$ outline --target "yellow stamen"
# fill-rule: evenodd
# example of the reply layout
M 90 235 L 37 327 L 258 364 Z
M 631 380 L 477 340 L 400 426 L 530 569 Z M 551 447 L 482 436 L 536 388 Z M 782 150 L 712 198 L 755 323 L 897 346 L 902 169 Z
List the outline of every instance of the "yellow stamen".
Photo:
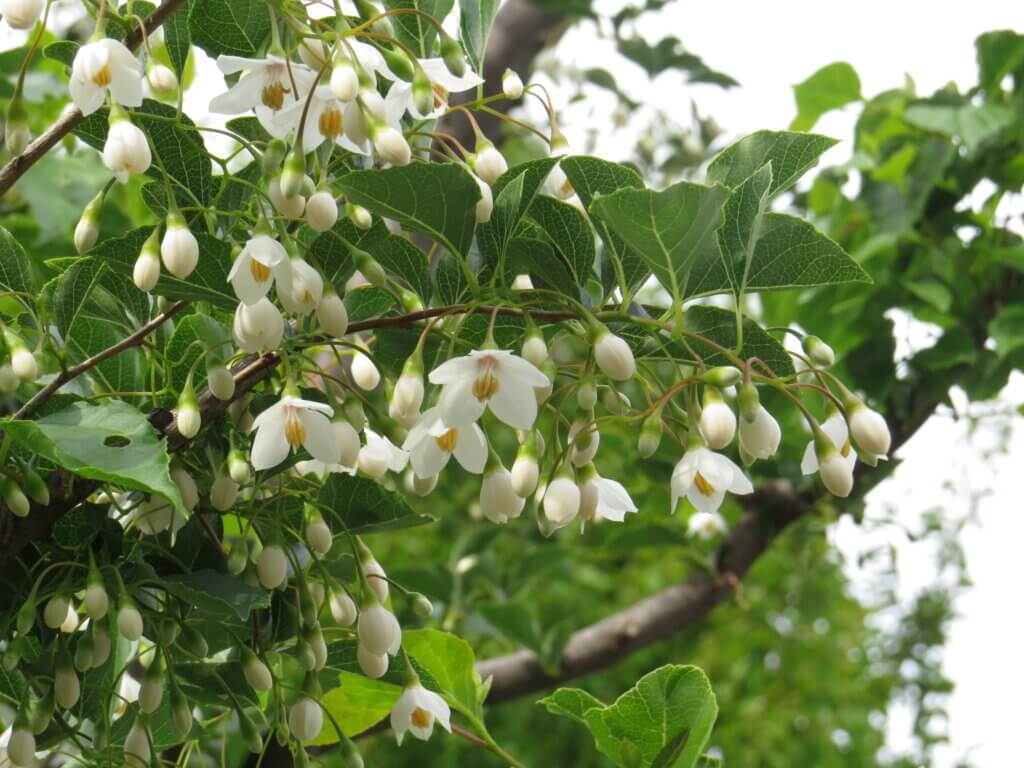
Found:
M 449 94 L 448 90 L 443 86 L 435 82 L 432 86 L 434 97 L 434 108 L 436 109 L 447 106 Z
M 489 369 L 485 374 L 475 380 L 472 388 L 474 396 L 481 402 L 488 400 L 496 394 L 499 388 L 499 383 L 497 379 Z
M 261 93 L 262 103 L 269 108 L 276 111 L 281 109 L 283 105 L 285 93 L 289 92 L 279 80 L 265 85 Z
M 456 445 L 458 433 L 458 429 L 452 428 L 439 436 L 435 437 L 435 441 L 440 449 L 448 453 L 452 453 L 454 450 Z
M 846 440 L 841 449 L 840 453 L 845 459 L 849 456 L 851 449 L 851 444 L 849 440 Z
M 250 272 L 255 281 L 261 283 L 267 281 L 271 276 L 271 268 L 253 258 L 250 261 Z
M 318 125 L 321 135 L 330 139 L 334 139 L 341 134 L 343 127 L 343 119 L 341 111 L 332 106 L 324 110 L 319 117 Z
M 311 304 L 315 302 L 312 295 L 307 289 L 303 295 L 303 304 Z
M 108 86 L 112 80 L 112 74 L 109 65 L 104 65 L 93 77 L 92 79 L 95 85 L 102 87 Z
M 286 415 L 285 428 L 285 435 L 288 442 L 292 448 L 297 448 L 303 444 L 306 436 L 305 427 L 294 410 L 290 410 Z
M 694 482 L 699 492 L 704 496 L 709 497 L 713 495 L 715 491 L 714 487 L 706 480 L 700 472 L 697 471 Z
M 411 723 L 416 727 L 422 729 L 430 727 L 433 722 L 433 715 L 428 711 L 418 707 L 413 712 L 411 716 Z

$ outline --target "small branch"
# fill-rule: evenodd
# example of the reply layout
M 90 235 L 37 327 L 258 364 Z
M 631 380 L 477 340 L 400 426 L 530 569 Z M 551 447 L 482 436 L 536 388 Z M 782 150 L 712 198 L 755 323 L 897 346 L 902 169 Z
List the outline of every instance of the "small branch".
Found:
M 84 118 L 78 107 L 69 107 L 52 126 L 30 143 L 23 153 L 13 158 L 0 171 L 0 196 L 4 195 L 18 180 L 21 176 L 78 125 Z M 146 20 L 145 31 L 140 27 L 131 30 L 124 40 L 125 45 L 132 51 L 138 46 L 146 35 L 150 34 L 160 26 L 174 13 L 186 4 L 186 0 L 165 0 Z

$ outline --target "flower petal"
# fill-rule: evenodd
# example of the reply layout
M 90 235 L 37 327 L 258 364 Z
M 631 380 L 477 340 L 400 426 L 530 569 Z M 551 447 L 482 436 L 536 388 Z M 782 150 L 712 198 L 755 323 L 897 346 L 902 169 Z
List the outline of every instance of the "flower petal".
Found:
M 472 424 L 469 428 L 464 428 L 459 431 L 454 451 L 454 455 L 459 463 L 465 470 L 477 474 L 483 473 L 488 455 L 486 438 L 483 432 L 477 424 Z
M 494 415 L 506 424 L 516 429 L 529 430 L 536 419 L 538 407 L 533 387 L 528 383 L 515 376 L 506 376 L 499 379 L 499 387 L 497 391 L 487 402 Z
M 129 107 L 137 107 L 142 104 L 143 98 L 142 80 L 137 71 L 131 72 L 122 71 L 114 73 L 109 86 L 110 93 L 119 104 Z
M 88 81 L 72 77 L 69 83 L 69 89 L 73 101 L 83 114 L 87 116 L 93 113 L 103 105 L 105 94 L 105 90 Z
M 478 420 L 486 408 L 486 403 L 477 399 L 473 392 L 473 378 L 464 378 L 447 383 L 442 390 L 440 400 L 440 408 L 444 422 L 450 426 L 459 428 L 466 427 Z
M 285 424 L 282 412 L 282 418 L 275 420 L 268 420 L 259 427 L 253 441 L 251 460 L 255 470 L 262 470 L 272 468 L 284 461 L 288 456 L 290 447 L 285 435 Z
M 315 459 L 328 463 L 335 462 L 339 455 L 339 449 L 335 437 L 334 430 L 328 418 L 322 413 L 309 409 L 298 410 L 298 416 L 305 430 L 305 437 L 303 445 Z
M 221 114 L 239 114 L 250 110 L 258 101 L 266 79 L 260 74 L 250 73 L 244 76 L 233 86 L 227 91 L 218 95 L 211 100 L 208 108 L 210 112 Z
M 547 387 L 551 382 L 546 375 L 531 363 L 523 358 L 512 355 L 500 359 L 497 366 L 499 379 L 509 375 L 517 378 L 532 387 Z
M 473 358 L 468 355 L 449 359 L 431 371 L 428 378 L 431 384 L 447 384 L 462 379 L 472 380 L 476 376 L 477 364 Z
M 436 477 L 447 464 L 451 455 L 439 447 L 434 438 L 428 435 L 424 435 L 423 440 L 410 451 L 410 459 L 415 475 L 423 479 Z

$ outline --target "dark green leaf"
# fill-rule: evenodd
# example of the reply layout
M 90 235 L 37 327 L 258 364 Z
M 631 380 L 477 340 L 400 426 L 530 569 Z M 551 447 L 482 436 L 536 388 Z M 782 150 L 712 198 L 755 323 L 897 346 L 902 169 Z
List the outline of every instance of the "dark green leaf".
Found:
M 469 59 L 475 69 L 479 72 L 483 72 L 483 62 L 486 52 L 489 35 L 501 0 L 459 0 L 460 12 L 460 25 L 462 40 Z
M 404 13 L 392 17 L 399 40 L 407 45 L 421 58 L 431 57 L 437 34 L 436 29 L 428 20 L 417 14 Z M 439 22 L 443 22 L 454 6 L 454 0 L 388 0 L 385 4 L 388 8 L 411 8 L 416 9 L 432 17 Z
M 408 528 L 433 522 L 434 518 L 413 512 L 402 495 L 390 491 L 371 479 L 332 473 L 318 494 L 318 505 L 322 513 L 333 518 L 328 521 L 334 530 L 360 534 L 377 533 Z
M 265 590 L 252 586 L 241 579 L 231 575 L 210 570 L 202 570 L 191 573 L 179 574 L 166 577 L 162 582 L 165 589 L 189 605 L 215 615 L 222 614 L 228 611 L 234 611 L 240 620 L 247 620 L 251 611 L 256 608 L 265 608 L 270 606 L 270 596 Z
M 584 286 L 591 275 L 595 256 L 594 234 L 584 214 L 574 206 L 547 196 L 538 196 L 533 202 L 529 210 L 530 217 L 544 232 L 550 239 L 556 250 L 570 270 L 577 285 Z
M 0 226 L 0 290 L 23 293 L 31 295 L 36 292 L 29 265 L 29 260 L 20 244 L 6 229 Z
M 224 53 L 239 56 L 253 56 L 258 53 L 263 42 L 270 35 L 271 23 L 269 9 L 266 4 L 249 0 L 194 0 L 191 4 L 188 21 L 193 42 L 204 49 L 212 58 Z
M 191 47 L 191 37 L 188 20 L 189 11 L 186 3 L 186 6 L 174 12 L 163 24 L 164 41 L 171 64 L 179 80 L 179 84 L 183 81 L 186 64 Z
M 79 43 L 69 40 L 59 40 L 46 46 L 43 52 L 44 57 L 60 62 L 69 68 L 72 66 L 74 59 L 79 47 Z

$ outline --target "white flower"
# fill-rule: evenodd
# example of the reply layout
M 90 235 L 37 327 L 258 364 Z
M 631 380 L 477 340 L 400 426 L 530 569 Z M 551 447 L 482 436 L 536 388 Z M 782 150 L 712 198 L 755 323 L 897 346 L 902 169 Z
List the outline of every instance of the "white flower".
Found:
M 11 359 L 11 363 L 12 369 L 16 376 L 23 381 L 31 382 L 35 380 L 38 375 L 38 364 L 34 354 L 25 345 L 19 345 L 12 350 Z
M 151 249 L 143 247 L 133 269 L 133 281 L 139 289 L 145 292 L 151 291 L 159 280 L 160 272 L 160 260 L 155 252 Z
M 291 219 L 299 219 L 305 210 L 306 200 L 300 193 L 286 199 L 281 189 L 281 175 L 279 174 L 269 180 L 267 186 L 267 194 L 275 208 L 284 216 Z
M 781 438 L 781 431 L 777 421 L 763 406 L 759 405 L 754 420 L 748 422 L 746 418 L 740 419 L 739 428 L 739 437 L 740 447 L 755 459 L 766 459 L 775 454 L 779 446 Z
M 306 221 L 310 227 L 319 232 L 325 232 L 331 229 L 337 221 L 338 215 L 338 206 L 332 194 L 324 189 L 313 194 L 307 202 L 305 213 Z
M 724 533 L 728 530 L 724 519 L 718 512 L 705 512 L 699 511 L 692 514 L 688 521 L 687 532 L 688 536 L 707 540 L 716 535 Z
M 120 42 L 108 38 L 84 45 L 78 49 L 73 62 L 69 86 L 71 98 L 86 117 L 96 111 L 103 103 L 108 90 L 115 101 L 123 106 L 136 107 L 141 106 L 143 98 L 141 66 L 130 50 Z
M 617 481 L 601 477 L 595 473 L 580 483 L 580 518 L 585 522 L 599 518 L 617 522 L 623 522 L 627 513 L 638 511 L 627 490 Z
M 621 338 L 604 329 L 598 336 L 594 344 L 595 359 L 599 368 L 610 378 L 616 381 L 625 381 L 631 379 L 635 372 L 635 360 L 632 352 L 627 342 Z
M 372 679 L 378 679 L 388 672 L 389 660 L 387 653 L 376 654 L 369 651 L 361 642 L 357 647 L 357 660 L 361 669 L 366 676 Z
M 150 68 L 147 74 L 147 79 L 152 90 L 159 94 L 166 95 L 174 93 L 177 89 L 178 85 L 178 81 L 174 71 L 163 65 L 158 64 Z
M 493 211 L 493 194 L 490 186 L 480 178 L 474 175 L 473 178 L 477 181 L 481 196 L 476 205 L 475 212 L 475 219 L 477 224 L 483 224 L 489 222 Z
M 240 303 L 235 313 L 233 324 L 233 334 L 236 343 L 243 352 L 253 353 L 265 350 L 273 351 L 280 345 L 284 329 L 284 320 L 279 310 L 264 296 L 252 305 Z
M 337 338 L 344 336 L 348 327 L 348 315 L 344 302 L 333 290 L 322 296 L 321 300 L 316 309 L 317 319 L 322 330 L 330 336 Z
M 517 100 L 523 95 L 524 87 L 523 83 L 519 75 L 513 70 L 507 68 L 502 76 L 502 89 L 504 97 L 511 100 Z
M 351 373 L 356 384 L 362 389 L 368 391 L 375 389 L 378 385 L 380 381 L 380 373 L 370 357 L 362 352 L 356 352 L 353 357 L 351 364 Z
M 30 29 L 35 23 L 42 12 L 43 0 L 0 0 L 0 13 L 11 28 L 21 30 Z
M 371 590 L 375 593 L 379 601 L 384 602 L 388 599 L 389 591 L 389 582 L 385 571 L 382 565 L 375 559 L 371 558 L 361 563 L 361 569 Z
M 387 438 L 367 428 L 365 431 L 366 443 L 359 451 L 357 464 L 359 469 L 372 478 L 379 480 L 389 471 L 400 472 L 405 468 L 409 459 L 409 453 L 396 446 Z
M 207 372 L 207 386 L 211 393 L 218 399 L 224 401 L 230 401 L 234 395 L 235 389 L 235 381 L 231 372 L 223 365 L 218 364 L 210 367 Z
M 291 706 L 289 711 L 288 724 L 292 736 L 299 741 L 308 741 L 317 737 L 322 729 L 323 723 L 323 713 L 320 706 L 314 699 L 304 696 Z
M 886 460 L 891 444 L 891 435 L 885 419 L 877 412 L 859 403 L 849 408 L 850 418 L 850 430 L 856 443 L 861 450 L 873 458 Z M 868 457 L 862 457 L 866 462 Z
M 825 422 L 821 424 L 821 429 L 831 441 L 851 474 L 857 458 L 857 453 L 852 447 L 849 440 L 849 432 L 847 422 L 841 413 L 836 412 L 827 418 Z M 804 475 L 812 474 L 819 470 L 819 462 L 816 451 L 815 442 L 812 438 L 806 447 L 801 464 L 801 470 Z
M 514 491 L 517 495 L 525 499 L 536 490 L 539 479 L 539 467 L 536 458 L 531 455 L 525 454 L 517 456 L 511 470 L 511 484 Z
M 152 160 L 150 148 L 145 134 L 126 117 L 114 120 L 110 126 L 103 152 L 103 164 L 113 173 L 118 182 L 126 184 L 131 174 L 141 174 L 148 170 Z
M 310 153 L 327 141 L 334 142 L 347 151 L 362 155 L 369 155 L 369 147 L 365 140 L 355 142 L 345 130 L 348 123 L 364 120 L 355 101 L 343 101 L 338 99 L 330 86 L 322 85 L 316 88 L 307 111 L 305 105 L 305 99 L 294 103 L 279 112 L 274 121 L 274 129 L 269 131 L 276 137 L 285 138 L 290 134 L 297 134 L 302 115 L 306 111 L 306 118 L 303 127 L 303 153 Z
M 279 300 L 286 310 L 294 314 L 304 316 L 315 310 L 322 298 L 324 289 L 323 280 L 319 272 L 303 259 L 297 257 L 290 259 L 290 276 L 286 278 L 278 277 L 277 291 Z
M 438 117 L 444 113 L 448 106 L 449 94 L 463 92 L 475 87 L 484 81 L 475 73 L 468 69 L 460 78 L 449 71 L 442 58 L 419 59 L 420 65 L 430 81 L 433 92 L 433 109 L 424 115 L 417 107 L 413 89 L 413 83 L 399 80 L 392 84 L 385 99 L 386 121 L 392 124 L 397 124 L 407 112 L 417 120 L 432 119 Z
M 224 93 L 217 96 L 210 102 L 209 109 L 212 113 L 235 115 L 253 109 L 262 126 L 273 134 L 279 130 L 276 123 L 277 113 L 304 97 L 316 79 L 316 74 L 302 64 L 289 63 L 279 56 L 271 55 L 261 59 L 246 58 L 221 54 L 217 60 L 217 67 L 225 74 L 244 73 L 234 86 Z M 293 82 L 300 92 L 294 93 Z
M 566 175 L 557 162 L 550 172 L 544 184 L 544 192 L 550 196 L 563 200 L 567 200 L 573 196 L 574 190 Z
M 406 732 L 411 732 L 413 736 L 424 741 L 429 740 L 433 732 L 435 721 L 451 733 L 449 705 L 437 694 L 426 689 L 418 682 L 405 688 L 401 696 L 395 704 L 390 714 L 390 725 L 395 734 L 396 741 L 400 745 Z
M 239 486 L 229 475 L 218 473 L 210 489 L 210 501 L 212 506 L 217 510 L 223 512 L 232 508 L 237 500 L 239 492 Z
M 559 476 L 549 483 L 544 491 L 542 503 L 545 517 L 555 525 L 562 526 L 570 522 L 579 513 L 581 502 L 581 494 L 579 488 L 570 476 Z
M 568 441 L 570 445 L 570 455 L 572 463 L 578 467 L 584 466 L 592 461 L 596 454 L 600 443 L 600 433 L 592 419 L 587 417 L 579 417 L 572 422 L 568 435 Z
M 483 431 L 475 424 L 460 428 L 450 428 L 444 423 L 439 407 L 434 407 L 425 412 L 409 433 L 402 448 L 409 452 L 411 464 L 416 475 L 422 479 L 438 475 L 453 455 L 464 469 L 475 474 L 483 472 L 488 456 L 487 442 Z
M 443 421 L 451 427 L 464 427 L 476 421 L 488 406 L 498 419 L 514 428 L 526 430 L 531 428 L 538 412 L 533 388 L 548 386 L 550 381 L 536 366 L 506 350 L 474 350 L 468 355 L 450 359 L 430 372 L 429 382 L 441 385 L 440 407 Z
M 285 283 L 285 291 L 291 288 L 291 266 L 284 246 L 268 234 L 256 234 L 246 244 L 233 263 L 227 277 L 240 301 L 249 305 L 255 304 L 267 294 L 275 277 Z
M 519 516 L 525 505 L 525 499 L 518 495 L 513 488 L 511 474 L 503 467 L 499 467 L 486 472 L 482 482 L 479 500 L 482 513 L 493 522 L 502 524 Z
M 508 167 L 507 162 L 503 156 L 493 145 L 488 143 L 475 157 L 473 164 L 475 173 L 487 183 L 493 185 L 497 179 L 507 171 Z
M 699 512 L 716 512 L 721 504 L 727 491 L 737 494 L 748 494 L 753 492 L 753 485 L 737 465 L 725 456 L 713 452 L 706 447 L 702 446 L 687 451 L 674 469 L 671 480 L 671 512 L 675 511 L 679 498 L 684 495 Z
M 316 460 L 332 464 L 338 459 L 339 451 L 330 417 L 333 412 L 329 405 L 285 394 L 280 401 L 262 412 L 255 418 L 252 429 L 256 432 L 252 448 L 252 465 L 258 471 L 276 466 L 286 459 L 290 450 L 305 447 Z
M 329 602 L 329 608 L 334 621 L 340 626 L 345 627 L 350 626 L 356 621 L 357 615 L 357 609 L 353 600 L 345 591 L 337 591 L 332 593 Z
M 100 619 L 106 616 L 109 610 L 109 597 L 102 582 L 96 582 L 88 584 L 84 597 L 83 604 L 89 617 L 95 621 Z
M 357 631 L 360 645 L 366 648 L 368 652 L 378 656 L 386 654 L 393 656 L 397 654 L 401 646 L 401 628 L 393 613 L 383 606 L 375 597 L 371 597 L 370 601 L 363 605 L 358 618 Z
M 707 402 L 701 413 L 700 424 L 700 430 L 709 447 L 714 450 L 720 450 L 726 447 L 732 440 L 735 434 L 737 423 L 736 415 L 730 407 L 718 396 Z

